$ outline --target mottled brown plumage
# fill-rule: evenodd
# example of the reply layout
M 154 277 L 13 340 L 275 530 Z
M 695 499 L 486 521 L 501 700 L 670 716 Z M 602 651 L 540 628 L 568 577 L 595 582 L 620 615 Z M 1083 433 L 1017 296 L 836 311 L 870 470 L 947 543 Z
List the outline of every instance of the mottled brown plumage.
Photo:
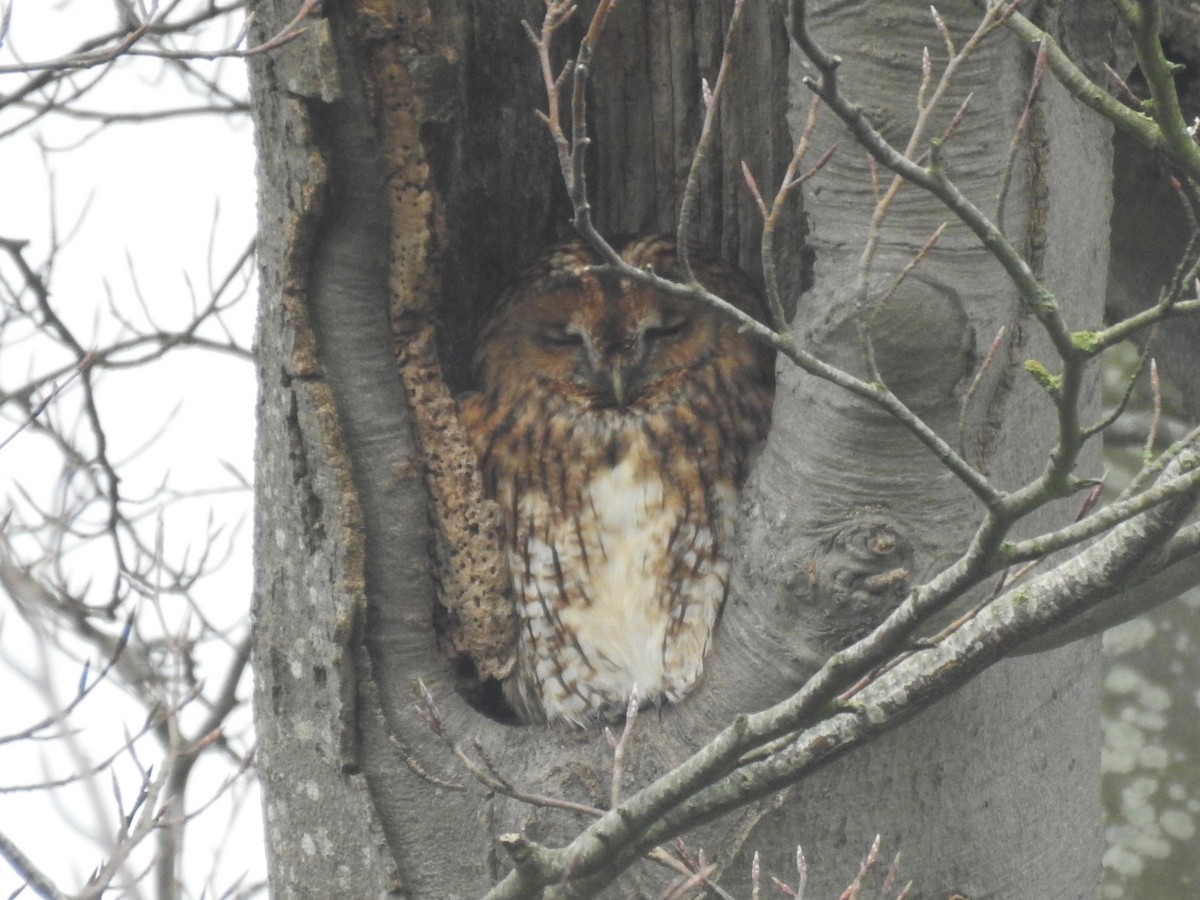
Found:
M 482 334 L 474 363 L 481 391 L 463 401 L 463 419 L 475 444 L 488 494 L 498 502 L 504 516 L 506 552 L 521 620 L 517 665 L 505 693 L 524 718 L 584 722 L 622 710 L 634 683 L 645 702 L 678 701 L 696 685 L 725 596 L 729 571 L 727 553 L 736 515 L 737 497 L 753 452 L 766 434 L 773 391 L 772 353 L 739 334 L 733 322 L 700 303 L 677 299 L 590 268 L 600 259 L 581 243 L 569 243 L 546 255 L 503 295 Z M 757 314 L 760 303 L 744 277 L 727 266 L 692 253 L 693 269 L 705 286 L 742 308 Z M 620 248 L 623 259 L 669 277 L 679 276 L 673 243 L 661 237 L 636 238 Z

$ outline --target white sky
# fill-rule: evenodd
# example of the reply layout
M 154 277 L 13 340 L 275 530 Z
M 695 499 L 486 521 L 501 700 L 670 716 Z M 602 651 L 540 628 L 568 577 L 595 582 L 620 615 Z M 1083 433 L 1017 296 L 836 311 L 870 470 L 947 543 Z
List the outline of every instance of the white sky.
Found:
M 187 321 L 193 301 L 203 303 L 253 236 L 255 193 L 251 126 L 247 116 L 198 115 L 155 122 L 100 125 L 56 114 L 0 139 L 0 237 L 29 241 L 24 257 L 37 268 L 44 262 L 54 226 L 60 236 L 73 235 L 57 257 L 51 282 L 53 307 L 87 346 L 98 346 L 122 331 L 108 307 L 142 323 L 145 308 L 164 329 Z M 133 459 L 121 469 L 124 496 L 149 497 L 164 483 L 179 491 L 235 485 L 226 466 L 251 476 L 254 392 L 252 363 L 211 352 L 183 348 L 154 364 L 104 376 L 98 394 L 114 461 Z M 169 559 L 203 546 L 207 517 L 237 530 L 228 564 L 195 591 L 206 614 L 220 626 L 247 622 L 251 586 L 249 492 L 242 490 L 171 505 L 164 513 L 164 553 Z M 101 859 L 98 848 L 64 830 L 63 817 L 79 819 L 84 829 L 111 828 L 113 822 L 91 823 L 89 798 L 76 788 L 49 804 L 44 793 L 0 793 L 0 829 L 67 891 L 77 890 Z M 7 0 L 13 8 L 10 29 L 0 49 L 0 65 L 57 57 L 117 23 L 116 5 L 93 1 Z M 0 592 L 0 737 L 46 715 L 46 700 L 18 672 L 50 666 L 61 699 L 72 697 L 81 666 L 57 653 L 41 660 L 27 623 Z M 250 795 L 231 825 L 230 803 L 217 803 L 199 824 L 185 881 L 191 897 L 200 895 L 219 837 L 232 836 L 207 895 L 218 896 L 244 871 L 253 882 L 263 875 L 258 799 Z M 135 111 L 200 105 L 204 99 L 189 91 L 174 66 L 145 58 L 119 63 L 77 106 L 96 111 Z M 28 430 L 0 453 L 0 520 L 18 486 L 43 502 L 52 498 L 59 464 L 46 439 Z M 70 720 L 95 760 L 112 752 L 141 727 L 144 712 L 114 691 L 96 692 Z M 0 746 L 0 789 L 77 772 L 79 761 L 55 756 L 52 747 Z M 0 346 L 0 386 L 11 388 L 31 375 L 60 366 L 65 359 L 43 341 Z M 71 555 L 72 576 L 104 590 L 107 555 L 84 548 Z M 191 64 L 235 96 L 245 96 L 244 73 L 240 61 Z M 226 321 L 244 347 L 252 341 L 254 290 Z M 47 411 L 65 425 L 79 415 L 81 393 L 74 384 Z M 199 803 L 226 774 L 213 765 L 194 776 L 204 789 L 189 797 L 189 806 Z M 117 781 L 127 805 L 139 782 L 129 762 L 117 768 Z M 0 108 L 0 131 L 28 120 L 28 107 Z M 0 896 L 7 896 L 22 883 L 0 860 Z M 29 75 L 0 73 L 0 97 L 17 89 Z M 194 44 L 209 49 L 225 46 L 232 34 L 210 32 Z M 217 678 L 224 662 L 214 650 L 199 676 Z M 110 806 L 113 788 L 107 773 L 95 788 L 101 802 Z M 156 763 L 153 741 L 138 744 L 143 763 Z M 0 418 L 0 441 L 13 429 L 9 418 Z M 96 70 L 77 75 L 80 85 L 95 77 Z M 180 615 L 164 600 L 164 616 Z M 249 701 L 249 678 L 238 693 Z M 248 705 L 235 722 L 249 723 Z M 191 0 L 180 11 L 208 5 Z M 154 610 L 143 609 L 151 628 Z

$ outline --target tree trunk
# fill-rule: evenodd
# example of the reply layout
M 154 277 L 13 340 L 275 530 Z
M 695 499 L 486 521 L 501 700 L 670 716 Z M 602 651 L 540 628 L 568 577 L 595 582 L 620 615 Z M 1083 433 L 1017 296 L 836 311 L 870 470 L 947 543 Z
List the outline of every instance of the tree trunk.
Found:
M 387 307 L 400 270 L 430 295 L 448 381 L 463 388 L 472 332 L 503 284 L 538 250 L 565 231 L 570 215 L 551 143 L 534 112 L 546 103 L 522 20 L 540 22 L 541 2 L 343 0 L 299 40 L 251 65 L 259 150 L 262 290 L 256 540 L 257 714 L 273 895 L 480 897 L 510 868 L 496 837 L 512 831 L 558 847 L 589 822 L 579 813 L 532 808 L 482 789 L 417 713 L 420 680 L 434 696 L 445 732 L 474 759 L 486 758 L 518 788 L 606 807 L 612 752 L 597 730 L 510 726 L 481 715 L 459 695 L 433 640 L 434 580 L 422 464 L 395 364 Z M 1096 646 L 1092 641 L 998 665 L 957 694 L 787 791 L 687 835 L 687 844 L 728 865 L 722 879 L 735 894 L 747 893 L 750 852 L 761 851 L 766 871 L 787 879 L 798 842 L 811 859 L 810 897 L 837 896 L 877 832 L 928 899 L 951 891 L 1000 898 L 1095 897 L 1100 855 Z M 901 586 L 923 580 L 958 553 L 980 516 L 970 494 L 897 423 L 833 387 L 782 365 L 772 435 L 746 489 L 740 561 L 703 688 L 680 706 L 640 717 L 626 764 L 625 794 L 678 764 L 739 712 L 755 710 L 792 692 L 824 657 L 890 609 Z M 1021 367 L 1026 358 L 1050 360 L 1046 344 L 1003 272 L 962 226 L 951 226 L 929 258 L 870 324 L 881 370 L 893 389 L 935 429 L 1008 488 L 1043 466 L 1053 409 Z M 670 1 L 616 6 L 593 72 L 593 207 L 605 233 L 671 230 L 701 120 L 699 79 L 715 77 L 731 3 Z M 1108 130 L 1047 81 L 1013 179 L 1005 220 L 1078 329 L 1099 321 L 1107 254 Z M 702 181 L 698 237 L 754 273 L 760 224 L 737 167 L 744 159 L 762 186 L 777 184 L 791 153 L 786 111 L 799 122 L 807 96 L 778 5 L 749 3 L 720 120 L 720 140 Z M 814 152 L 839 147 L 807 199 L 816 286 L 801 298 L 793 329 L 818 355 L 854 372 L 863 371 L 852 289 L 874 199 L 864 154 L 830 114 L 823 117 Z M 811 3 L 815 37 L 841 56 L 844 89 L 902 145 L 920 76 L 921 46 L 942 46 L 923 3 Z M 1000 32 L 967 64 L 934 135 L 969 91 L 971 110 L 945 152 L 948 171 L 981 206 L 991 206 L 1034 62 L 1027 48 Z M 908 186 L 887 220 L 872 287 L 887 284 L 950 213 Z M 626 892 L 654 896 L 672 874 L 648 865 L 622 876 Z M 791 297 L 803 278 L 798 219 L 789 225 L 783 258 Z M 295 13 L 290 2 L 260 0 L 255 27 L 270 35 Z M 938 7 L 959 39 L 973 26 L 976 4 L 955 1 Z M 1008 337 L 962 412 L 965 392 L 1000 327 Z M 387 147 L 377 126 L 380 98 L 409 98 L 392 116 Z M 1085 38 L 1108 23 L 1090 18 L 1060 25 Z M 1037 524 L 1069 522 L 1074 509 L 1057 506 Z M 393 235 L 400 200 L 412 231 Z M 908 581 L 864 580 L 903 567 Z

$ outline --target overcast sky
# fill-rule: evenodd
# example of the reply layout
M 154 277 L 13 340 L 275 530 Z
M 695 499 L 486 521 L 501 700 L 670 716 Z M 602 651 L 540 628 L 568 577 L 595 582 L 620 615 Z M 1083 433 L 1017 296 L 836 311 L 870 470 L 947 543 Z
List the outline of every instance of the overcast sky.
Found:
M 203 303 L 245 249 L 254 232 L 253 134 L 247 115 L 188 115 L 157 122 L 109 123 L 58 114 L 34 118 L 28 105 L 0 108 L 0 138 L 0 237 L 28 242 L 24 257 L 37 268 L 45 262 L 55 230 L 63 244 L 51 277 L 53 307 L 86 347 L 101 346 L 123 331 L 112 310 L 143 326 L 148 314 L 164 329 L 187 322 L 194 302 Z M 103 375 L 98 393 L 113 460 L 123 461 L 121 490 L 129 498 L 149 497 L 162 485 L 183 492 L 236 485 L 231 469 L 251 477 L 254 390 L 252 364 L 210 352 L 180 349 L 160 364 Z M 202 545 L 209 517 L 231 529 L 240 521 L 227 566 L 197 590 L 206 614 L 223 627 L 247 622 L 251 583 L 249 493 L 223 492 L 170 506 L 163 512 L 165 553 L 178 555 Z M 72 891 L 101 860 L 95 847 L 68 838 L 58 816 L 75 817 L 92 830 L 87 796 L 76 788 L 51 805 L 41 793 L 0 793 L 0 830 Z M 12 0 L 11 26 L 0 50 L 0 66 L 62 56 L 118 22 L 114 2 Z M 42 655 L 23 619 L 0 594 L 0 736 L 45 716 L 47 698 L 21 675 L 50 666 L 59 697 L 69 699 L 80 676 L 80 661 L 63 654 Z M 84 112 L 124 113 L 199 106 L 205 102 L 177 67 L 143 58 L 119 63 L 76 104 Z M 0 452 L 0 520 L 22 490 L 39 502 L 52 503 L 60 463 L 48 440 L 28 430 Z M 125 730 L 138 731 L 144 713 L 111 692 L 98 694 L 72 718 L 98 759 L 122 746 Z M 240 858 L 225 859 L 210 890 L 226 888 L 241 870 L 262 877 L 258 801 L 251 796 L 232 825 L 228 808 L 213 810 L 206 828 L 218 834 L 231 829 Z M 57 756 L 46 746 L 0 746 L 0 788 L 72 774 L 81 761 Z M 61 350 L 33 336 L 0 346 L 0 388 L 7 389 L 65 362 Z M 244 66 L 238 61 L 192 63 L 193 70 L 237 96 L 245 94 Z M 105 560 L 83 548 L 68 562 L 80 585 L 94 580 L 103 590 Z M 225 322 L 244 346 L 252 340 L 254 291 Z M 79 414 L 80 392 L 67 389 L 47 412 L 68 427 Z M 0 95 L 14 93 L 30 75 L 0 73 Z M 21 885 L 6 864 L 0 863 L 0 897 Z M 200 839 L 192 872 L 207 872 L 213 859 Z M 223 46 L 232 33 L 210 33 L 198 39 L 207 49 Z M 128 768 L 119 771 L 130 800 L 138 780 Z M 0 441 L 12 430 L 12 410 L 0 420 Z M 109 801 L 113 788 L 106 775 L 98 790 Z M 84 85 L 100 73 L 94 69 L 75 76 Z M 3 259 L 0 274 L 12 282 L 14 269 Z M 153 744 L 146 744 L 146 763 L 154 763 Z M 206 774 L 210 785 L 224 776 L 215 770 Z M 198 894 L 205 885 L 195 879 L 189 886 Z

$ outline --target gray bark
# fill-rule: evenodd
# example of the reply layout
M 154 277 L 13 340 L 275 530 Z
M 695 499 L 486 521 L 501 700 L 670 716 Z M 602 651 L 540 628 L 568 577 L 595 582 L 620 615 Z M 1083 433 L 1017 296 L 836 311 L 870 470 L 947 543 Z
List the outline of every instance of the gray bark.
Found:
M 1169 164 L 1144 153 L 1128 137 L 1118 134 L 1114 141 L 1115 153 L 1114 208 L 1108 301 L 1113 317 L 1129 315 L 1155 303 L 1179 263 L 1192 230 L 1178 192 L 1171 187 Z M 1164 3 L 1164 40 L 1169 59 L 1186 68 L 1177 81 L 1181 106 L 1189 121 L 1200 115 L 1200 81 L 1195 74 L 1200 68 L 1200 13 L 1192 3 L 1175 1 Z M 1180 389 L 1178 403 L 1190 423 L 1200 418 L 1200 372 L 1195 364 L 1195 348 L 1200 332 L 1194 318 L 1185 318 L 1160 331 L 1154 338 L 1154 354 L 1167 378 Z M 1140 89 L 1141 76 L 1129 61 L 1121 71 Z
M 473 743 L 518 787 L 605 806 L 610 749 L 597 731 L 511 727 L 486 718 L 461 699 L 433 644 L 430 539 L 420 469 L 388 332 L 386 172 L 357 70 L 368 42 L 392 40 L 414 21 L 352 24 L 348 4 L 331 4 L 305 38 L 252 65 L 260 160 L 261 276 L 256 622 L 256 706 L 274 896 L 480 897 L 510 867 L 495 838 L 513 830 L 558 847 L 588 823 L 584 816 L 525 807 L 479 788 L 416 713 L 418 678 L 434 693 L 448 733 L 474 756 Z M 953 696 L 789 790 L 687 836 L 689 845 L 732 864 L 724 880 L 735 894 L 746 893 L 749 852 L 761 850 L 766 870 L 786 879 L 797 842 L 813 862 L 810 897 L 837 896 L 877 832 L 927 899 L 957 888 L 974 897 L 1095 897 L 1100 855 L 1096 646 L 1086 641 L 1049 654 L 1002 663 Z M 741 562 L 703 690 L 678 707 L 642 716 L 629 754 L 626 793 L 675 766 L 738 713 L 785 697 L 824 656 L 899 599 L 864 587 L 863 576 L 903 565 L 918 582 L 950 560 L 980 516 L 968 493 L 897 424 L 823 383 L 783 366 L 772 433 L 746 492 Z M 441 337 L 450 380 L 461 386 L 470 333 L 503 282 L 569 219 L 548 138 L 531 111 L 545 104 L 520 18 L 538 21 L 541 3 L 471 3 L 402 3 L 428 39 L 405 58 L 424 111 L 419 148 L 431 164 L 442 247 Z M 1007 488 L 1036 472 L 1049 446 L 1051 407 L 1019 367 L 1027 357 L 1051 361 L 1045 344 L 1007 279 L 962 227 L 949 229 L 935 254 L 890 304 L 873 331 L 887 381 L 943 435 L 957 441 L 964 388 L 1000 326 L 1010 338 L 963 416 L 966 453 Z M 593 191 L 599 224 L 610 233 L 670 228 L 699 122 L 699 75 L 714 77 L 728 3 L 620 4 L 595 67 Z M 1080 329 L 1098 321 L 1107 258 L 1108 131 L 1047 82 L 1037 142 L 1019 158 L 1005 226 L 1037 250 L 1044 279 Z M 751 270 L 759 229 L 736 167 L 745 158 L 764 187 L 777 183 L 790 152 L 785 108 L 805 101 L 777 7 L 750 3 L 716 159 L 703 185 L 700 235 Z M 872 201 L 863 155 L 830 116 L 823 119 L 816 153 L 838 141 L 840 149 L 807 201 L 816 260 L 814 289 L 801 298 L 794 330 L 824 358 L 861 370 L 850 293 Z M 924 4 L 814 3 L 817 38 L 845 58 L 843 84 L 896 137 L 911 117 L 922 45 L 939 46 Z M 1031 55 L 1002 33 L 965 70 L 955 97 L 974 91 L 973 110 L 945 154 L 951 175 L 986 207 L 1028 86 Z M 908 187 L 890 217 L 875 273 L 885 283 L 949 213 Z M 649 866 L 625 876 L 625 891 L 652 895 L 670 876 Z M 261 0 L 257 27 L 269 34 L 292 14 L 289 3 Z M 957 34 L 973 20 L 974 3 L 941 5 Z M 1046 511 L 1037 527 L 1071 520 L 1068 503 Z M 796 238 L 789 245 L 791 291 L 801 280 Z

